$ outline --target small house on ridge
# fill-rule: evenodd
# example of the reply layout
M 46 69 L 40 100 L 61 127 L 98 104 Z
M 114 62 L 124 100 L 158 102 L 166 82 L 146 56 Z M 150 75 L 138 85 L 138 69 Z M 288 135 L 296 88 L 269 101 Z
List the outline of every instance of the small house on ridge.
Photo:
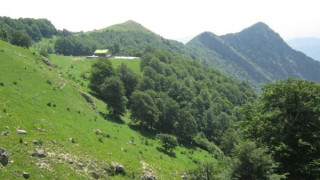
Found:
M 110 53 L 111 52 L 107 49 L 99 49 L 95 51 L 94 54 L 95 56 L 102 57 L 107 57 L 111 56 Z

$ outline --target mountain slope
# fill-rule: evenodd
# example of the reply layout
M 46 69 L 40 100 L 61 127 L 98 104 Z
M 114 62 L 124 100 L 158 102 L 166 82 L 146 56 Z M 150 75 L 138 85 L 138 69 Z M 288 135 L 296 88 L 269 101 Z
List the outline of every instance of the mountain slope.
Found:
M 167 50 L 171 52 L 185 53 L 184 45 L 178 41 L 170 40 L 164 38 L 158 35 L 147 29 L 140 24 L 131 20 L 121 24 L 117 24 L 103 29 L 102 30 L 92 31 L 84 34 L 95 42 L 96 42 L 98 47 L 105 48 L 114 46 L 114 44 L 118 44 L 120 47 L 120 51 L 121 55 L 133 55 L 140 56 L 146 48 L 154 48 Z
M 202 58 L 207 64 L 212 65 L 220 69 L 230 75 L 239 79 L 248 81 L 252 84 L 256 82 L 263 83 L 267 81 L 267 77 L 263 74 L 261 70 L 249 61 L 243 55 L 238 52 L 231 46 L 218 36 L 212 33 L 208 32 L 204 32 L 193 39 L 186 44 L 188 48 L 195 57 Z
M 287 45 L 277 33 L 276 33 L 265 24 L 260 22 L 238 33 L 224 35 L 219 37 L 211 33 L 203 33 L 188 42 L 186 46 L 191 51 L 192 55 L 204 60 L 207 64 L 216 66 L 224 72 L 237 79 L 248 81 L 252 85 L 255 87 L 260 87 L 264 82 L 273 81 L 288 77 L 303 78 L 315 81 L 320 83 L 320 63 L 313 60 L 302 53 L 294 50 Z
M 195 162 L 209 160 L 215 161 L 211 154 L 197 148 L 188 149 L 183 147 L 178 147 L 175 151 L 176 157 L 169 156 L 157 150 L 160 145 L 154 138 L 155 133 L 135 131 L 125 123 L 117 123 L 103 116 L 108 112 L 105 103 L 93 97 L 97 110 L 93 109 L 92 105 L 82 96 L 81 92 L 88 94 L 88 89 L 81 85 L 84 80 L 77 75 L 87 72 L 90 65 L 94 60 L 87 61 L 83 58 L 77 57 L 54 56 L 52 62 L 58 67 L 47 66 L 40 57 L 25 49 L 0 41 L 0 133 L 9 132 L 9 136 L 0 135 L 0 147 L 6 148 L 10 163 L 0 169 L 0 179 L 22 179 L 22 172 L 30 172 L 30 179 L 91 179 L 93 171 L 99 173 L 102 178 L 131 179 L 132 174 L 138 178 L 147 170 L 153 171 L 158 179 L 180 179 L 181 174 L 188 169 L 196 166 Z M 127 173 L 123 175 L 110 176 L 104 171 L 110 168 L 110 162 L 117 162 L 123 165 Z M 40 154 L 42 149 L 47 157 L 40 157 L 30 155 L 36 150 Z M 27 130 L 27 135 L 17 134 L 16 129 Z M 96 129 L 100 130 L 105 136 L 97 134 Z M 129 121 L 128 116 L 123 119 Z M 179 154 L 182 150 L 186 154 Z
M 313 38 L 309 37 L 311 38 L 297 38 L 286 41 L 290 47 L 291 46 L 294 49 L 298 51 L 300 51 L 304 53 L 308 56 L 316 60 L 320 61 L 320 39 L 316 38 Z
M 302 53 L 294 50 L 287 45 L 280 36 L 271 29 L 264 23 L 258 23 L 244 30 L 239 33 L 222 36 L 222 38 L 226 41 L 238 51 L 246 57 L 253 63 L 262 69 L 268 76 L 272 80 L 276 80 L 280 79 L 291 76 L 289 77 L 303 78 L 315 81 L 320 82 L 320 63 L 313 60 Z

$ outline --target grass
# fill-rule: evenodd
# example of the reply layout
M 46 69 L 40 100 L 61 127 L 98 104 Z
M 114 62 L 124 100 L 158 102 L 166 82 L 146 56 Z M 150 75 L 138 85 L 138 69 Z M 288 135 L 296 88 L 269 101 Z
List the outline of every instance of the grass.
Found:
M 22 172 L 29 172 L 31 179 L 90 179 L 93 171 L 97 172 L 105 178 L 110 178 L 104 171 L 112 161 L 120 163 L 125 167 L 126 175 L 120 175 L 112 176 L 112 179 L 130 179 L 133 172 L 138 179 L 143 172 L 142 163 L 147 165 L 147 170 L 153 170 L 158 179 L 180 179 L 181 174 L 190 168 L 197 167 L 195 162 L 204 161 L 214 161 L 213 155 L 194 147 L 185 147 L 179 146 L 174 152 L 177 157 L 172 157 L 158 150 L 159 144 L 155 139 L 155 134 L 151 132 L 141 131 L 124 123 L 117 123 L 100 115 L 108 113 L 105 103 L 95 98 L 96 110 L 83 98 L 80 92 L 88 93 L 87 80 L 82 78 L 81 74 L 89 75 L 90 66 L 94 61 L 85 59 L 81 57 L 70 57 L 51 55 L 50 58 L 57 67 L 50 67 L 43 63 L 40 58 L 27 49 L 14 46 L 0 40 L 0 83 L 4 83 L 0 88 L 0 127 L 0 132 L 9 131 L 9 136 L 0 135 L 0 147 L 7 149 L 11 161 L 7 166 L 0 168 L 0 179 L 23 179 Z M 111 60 L 115 67 L 123 62 L 136 71 L 139 70 L 139 60 Z M 48 155 L 44 158 L 32 157 L 29 153 L 38 148 L 43 149 Z M 17 127 L 27 131 L 28 135 L 20 135 L 15 132 Z M 93 130 L 98 129 L 105 134 L 109 134 L 110 138 L 97 135 Z M 43 141 L 42 148 L 32 144 L 33 140 Z M 129 116 L 123 117 L 126 122 L 130 121 Z M 19 143 L 20 138 L 29 144 Z M 73 138 L 75 143 L 70 142 L 68 138 Z M 44 130 L 38 132 L 37 127 Z M 4 129 L 6 125 L 10 129 Z M 74 163 L 68 163 L 70 159 Z M 186 152 L 186 154 L 179 153 Z

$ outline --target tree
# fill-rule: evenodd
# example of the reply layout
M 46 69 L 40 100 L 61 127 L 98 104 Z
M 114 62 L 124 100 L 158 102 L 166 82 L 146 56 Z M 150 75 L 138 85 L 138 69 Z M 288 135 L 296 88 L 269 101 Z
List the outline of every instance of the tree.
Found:
M 231 166 L 231 173 L 232 179 L 247 180 L 270 180 L 283 179 L 286 177 L 283 175 L 279 175 L 275 173 L 276 168 L 278 167 L 278 163 L 273 160 L 271 155 L 268 153 L 268 149 L 264 147 L 257 147 L 255 143 L 249 141 L 245 141 L 236 146 L 232 154 L 233 158 L 233 162 Z
M 157 108 L 159 112 L 159 117 L 157 122 L 156 123 L 156 128 L 162 132 L 170 133 L 174 133 L 175 125 L 177 121 L 178 117 L 179 108 L 180 108 L 178 103 L 167 95 L 168 94 L 163 93 L 159 93 L 158 96 L 155 101 Z
M 2 29 L 0 29 L 0 40 L 7 41 L 8 41 L 8 39 L 6 31 Z
M 47 53 L 47 48 L 43 47 L 40 49 L 40 55 L 41 55 L 48 58 L 49 56 L 48 51 Z
M 26 32 L 22 31 L 16 31 L 13 35 L 13 37 L 11 41 L 11 43 L 18 46 L 25 47 L 29 48 L 31 45 L 31 39 Z
M 130 99 L 131 104 L 130 109 L 131 107 L 131 118 L 132 118 L 134 122 L 139 122 L 142 129 L 145 126 L 149 127 L 152 129 L 154 125 L 158 118 L 158 112 L 155 104 L 153 99 L 152 98 L 148 93 L 140 91 L 134 91 L 131 96 L 131 101 Z
M 242 112 L 240 125 L 244 135 L 251 139 L 256 139 L 262 144 L 266 144 L 272 152 L 276 161 L 280 162 L 282 166 L 280 170 L 281 173 L 289 172 L 289 179 L 318 179 L 320 176 L 319 161 L 320 163 L 320 152 L 319 154 L 320 145 L 320 84 L 304 80 L 290 79 L 290 78 L 266 85 L 262 88 L 263 93 L 258 106 L 247 106 L 243 108 Z
M 139 78 L 138 75 L 129 68 L 128 68 L 126 64 L 122 63 L 117 69 L 118 74 L 124 85 L 125 89 L 125 93 L 126 97 L 130 97 L 132 93 L 135 89 L 138 83 Z
M 114 43 L 113 48 L 113 52 L 111 52 L 115 55 L 118 55 L 120 52 L 120 47 L 118 43 Z
M 176 133 L 180 139 L 185 141 L 187 142 L 191 142 L 193 137 L 195 136 L 198 131 L 197 130 L 197 126 L 196 122 L 189 109 L 188 108 L 184 108 L 179 110 L 178 119 L 178 124 L 176 130 L 177 131 Z
M 91 74 L 89 80 L 90 80 L 89 87 L 91 90 L 99 94 L 100 94 L 100 87 L 107 77 L 111 77 L 111 76 L 115 75 L 115 72 L 110 61 L 108 59 L 104 58 L 99 58 L 98 61 L 93 64 L 92 65 Z
M 161 146 L 165 149 L 164 150 L 168 152 L 168 151 L 172 152 L 174 148 L 178 145 L 178 141 L 176 137 L 174 136 L 173 135 L 160 133 L 161 134 L 157 134 L 156 138 L 157 137 L 160 141 Z
M 123 84 L 119 77 L 113 76 L 111 77 L 106 77 L 100 89 L 101 95 L 106 101 L 107 102 L 110 116 L 117 118 L 118 118 L 124 114 L 126 109 L 127 98 L 124 95 L 124 89 Z
M 210 109 L 206 112 L 206 119 L 207 123 L 206 134 L 208 136 L 209 140 L 213 141 L 217 144 L 219 145 L 221 141 L 222 136 L 225 131 L 232 126 L 233 122 L 232 117 L 225 113 L 226 112 L 221 112 L 217 115 L 216 116 L 213 109 L 214 108 Z
M 42 38 L 41 32 L 40 31 L 38 27 L 34 24 L 32 24 L 30 29 L 31 30 L 27 31 L 29 35 L 30 35 L 32 39 L 36 41 L 40 41 Z

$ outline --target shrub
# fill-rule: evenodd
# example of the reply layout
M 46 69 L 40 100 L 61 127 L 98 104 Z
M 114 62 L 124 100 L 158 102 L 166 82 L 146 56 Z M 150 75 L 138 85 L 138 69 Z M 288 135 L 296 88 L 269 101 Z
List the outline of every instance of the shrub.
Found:
M 167 151 L 169 150 L 171 153 L 173 150 L 178 144 L 177 138 L 175 136 L 168 134 L 164 134 L 160 133 L 162 134 L 157 134 L 157 138 L 160 140 L 160 144 L 161 144 L 165 151 Z

